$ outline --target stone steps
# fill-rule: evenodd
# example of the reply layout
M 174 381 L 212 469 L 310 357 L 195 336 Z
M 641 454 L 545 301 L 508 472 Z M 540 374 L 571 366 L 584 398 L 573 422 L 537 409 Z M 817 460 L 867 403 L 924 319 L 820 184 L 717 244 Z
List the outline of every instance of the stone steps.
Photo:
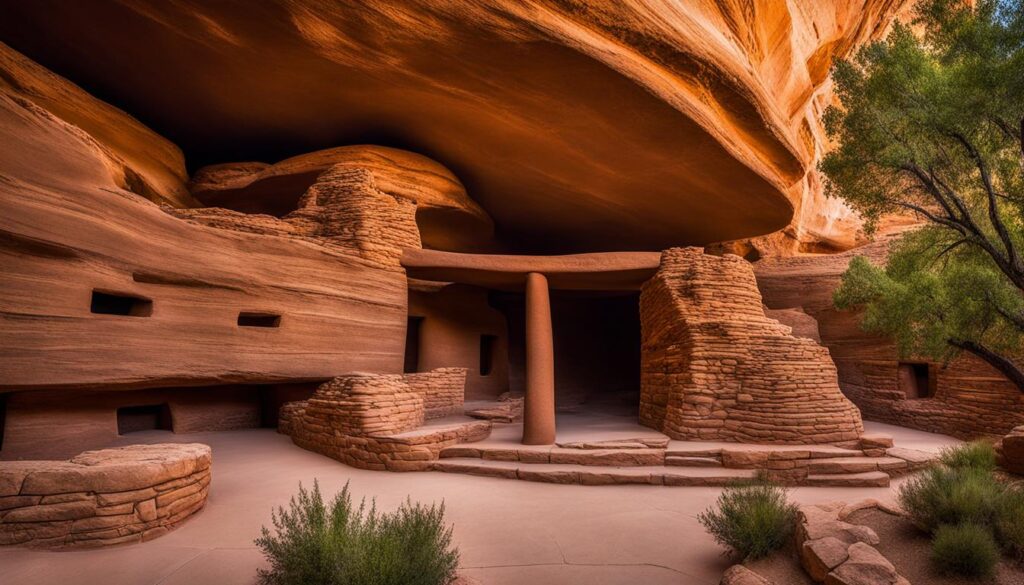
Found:
M 442 449 L 439 455 L 441 459 L 460 458 L 477 458 L 488 461 L 502 461 L 532 463 L 567 464 L 590 466 L 600 466 L 633 467 L 659 465 L 665 465 L 665 450 L 656 448 L 622 448 L 600 449 L 574 448 L 529 448 L 477 447 L 466 445 L 459 445 Z
M 666 455 L 665 460 L 665 466 L 695 467 L 723 467 L 722 463 L 720 459 L 713 457 L 702 457 L 686 456 Z
M 617 485 L 628 484 L 682 486 L 726 486 L 738 481 L 754 479 L 757 471 L 717 468 L 654 466 L 632 467 L 598 466 L 559 464 L 529 463 L 461 458 L 449 458 L 434 462 L 433 470 L 438 471 L 549 483 L 588 485 Z
M 908 467 L 907 461 L 894 457 L 843 457 L 811 460 L 808 466 L 809 474 L 814 475 L 839 474 L 852 474 L 879 471 L 887 472 L 894 471 L 902 471 Z
M 884 471 L 869 471 L 871 472 L 855 473 L 817 474 L 810 474 L 800 485 L 809 487 L 889 487 L 891 477 Z

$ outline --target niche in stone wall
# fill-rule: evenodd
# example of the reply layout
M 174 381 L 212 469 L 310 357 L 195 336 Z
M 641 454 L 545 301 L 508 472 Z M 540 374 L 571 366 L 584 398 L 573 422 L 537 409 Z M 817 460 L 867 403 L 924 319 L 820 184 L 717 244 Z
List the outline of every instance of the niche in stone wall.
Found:
M 122 407 L 117 409 L 118 434 L 123 435 L 129 433 L 151 430 L 161 430 L 172 431 L 172 420 L 169 406 L 166 402 L 161 404 Z
M 93 290 L 92 293 L 90 309 L 93 314 L 100 314 L 143 317 L 148 317 L 152 315 L 153 303 L 151 299 L 128 294 L 116 293 L 107 291 Z
M 251 327 L 274 328 L 280 327 L 281 315 L 277 314 L 260 312 L 240 312 L 237 319 L 237 325 L 240 327 Z
M 931 398 L 934 394 L 935 385 L 929 363 L 922 363 L 900 362 L 898 366 L 898 387 L 907 399 Z

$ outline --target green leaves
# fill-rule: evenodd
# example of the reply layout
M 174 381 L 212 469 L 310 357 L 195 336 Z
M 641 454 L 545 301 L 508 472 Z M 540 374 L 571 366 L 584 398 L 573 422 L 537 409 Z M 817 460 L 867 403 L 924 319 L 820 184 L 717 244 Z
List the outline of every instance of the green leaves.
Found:
M 393 513 L 380 513 L 372 502 L 368 508 L 365 501 L 354 507 L 347 483 L 327 507 L 323 499 L 316 481 L 311 492 L 300 485 L 298 495 L 292 498 L 287 509 L 279 507 L 272 515 L 273 532 L 264 527 L 256 543 L 270 562 L 270 570 L 259 570 L 259 582 L 264 585 L 387 585 L 399 583 L 411 585 L 446 585 L 454 578 L 459 558 L 458 551 L 452 545 L 452 529 L 444 524 L 444 505 L 423 506 L 408 500 Z

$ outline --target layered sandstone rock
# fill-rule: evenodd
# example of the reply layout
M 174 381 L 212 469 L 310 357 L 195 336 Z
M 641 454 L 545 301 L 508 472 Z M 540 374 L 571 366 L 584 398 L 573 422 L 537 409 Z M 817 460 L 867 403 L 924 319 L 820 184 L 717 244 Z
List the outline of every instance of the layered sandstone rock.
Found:
M 404 379 L 411 391 L 421 396 L 424 401 L 425 419 L 443 418 L 450 415 L 462 414 L 465 395 L 467 368 L 450 367 L 452 368 L 440 368 L 425 372 L 405 374 Z
M 19 461 L 0 464 L 0 545 L 18 545 L 53 548 L 80 548 L 146 541 L 161 536 L 201 509 L 205 504 L 211 477 L 212 456 L 209 446 L 194 443 L 141 445 L 84 452 L 68 461 Z
M 830 242 L 849 213 L 836 203 L 822 201 L 814 164 L 825 147 L 819 119 L 830 98 L 827 74 L 831 60 L 882 34 L 903 4 L 900 0 L 824 0 L 813 2 L 727 2 L 639 0 L 568 3 L 550 0 L 462 2 L 283 0 L 259 3 L 140 2 L 85 5 L 45 0 L 8 7 L 0 35 L 23 51 L 88 84 L 157 125 L 201 162 L 280 157 L 338 145 L 382 142 L 426 153 L 455 171 L 513 246 L 546 250 L 657 249 L 767 234 L 793 223 L 796 235 Z
M 828 350 L 809 339 L 793 336 L 790 328 L 766 317 L 750 263 L 735 256 L 711 256 L 696 248 L 665 250 L 658 273 L 644 285 L 640 300 L 642 338 L 640 422 L 677 439 L 718 440 L 784 443 L 813 443 L 853 441 L 863 432 L 859 410 L 842 395 Z
M 863 332 L 860 326 L 860 311 L 840 311 L 834 308 L 832 296 L 852 258 L 861 254 L 877 264 L 883 264 L 890 244 L 900 231 L 880 236 L 874 243 L 839 254 L 764 259 L 755 264 L 758 284 L 766 305 L 774 310 L 798 310 L 812 317 L 817 323 L 822 343 L 828 347 L 837 369 L 841 388 L 868 419 L 966 438 L 982 435 L 997 437 L 1024 423 L 1024 394 L 1004 377 L 980 359 L 964 354 L 945 365 L 915 356 L 901 357 L 893 341 Z M 915 365 L 925 379 L 919 382 L 906 372 Z
M 467 195 L 464 187 L 451 171 L 429 158 L 402 150 L 377 146 L 361 145 L 334 148 L 296 156 L 272 165 L 261 163 L 233 163 L 213 165 L 200 169 L 193 175 L 189 187 L 195 197 L 208 206 L 226 208 L 250 214 L 265 214 L 282 216 L 295 210 L 303 193 L 328 169 L 342 170 L 347 169 L 370 173 L 374 186 L 384 193 L 416 203 L 416 218 L 424 244 L 433 249 L 483 251 L 494 245 L 494 225 L 489 216 Z
M 996 446 L 999 465 L 1006 470 L 1017 475 L 1024 475 L 1024 425 L 1015 428 L 998 442 Z

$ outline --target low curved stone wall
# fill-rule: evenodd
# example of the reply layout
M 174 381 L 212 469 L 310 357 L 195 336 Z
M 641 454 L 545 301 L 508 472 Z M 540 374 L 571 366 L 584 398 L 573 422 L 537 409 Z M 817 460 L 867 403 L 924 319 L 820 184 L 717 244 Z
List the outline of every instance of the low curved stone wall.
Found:
M 21 545 L 46 548 L 93 547 L 145 541 L 161 536 L 205 506 L 211 476 L 212 454 L 208 445 L 192 443 L 140 445 L 84 452 L 67 461 L 20 461 L 0 462 L 0 545 Z

